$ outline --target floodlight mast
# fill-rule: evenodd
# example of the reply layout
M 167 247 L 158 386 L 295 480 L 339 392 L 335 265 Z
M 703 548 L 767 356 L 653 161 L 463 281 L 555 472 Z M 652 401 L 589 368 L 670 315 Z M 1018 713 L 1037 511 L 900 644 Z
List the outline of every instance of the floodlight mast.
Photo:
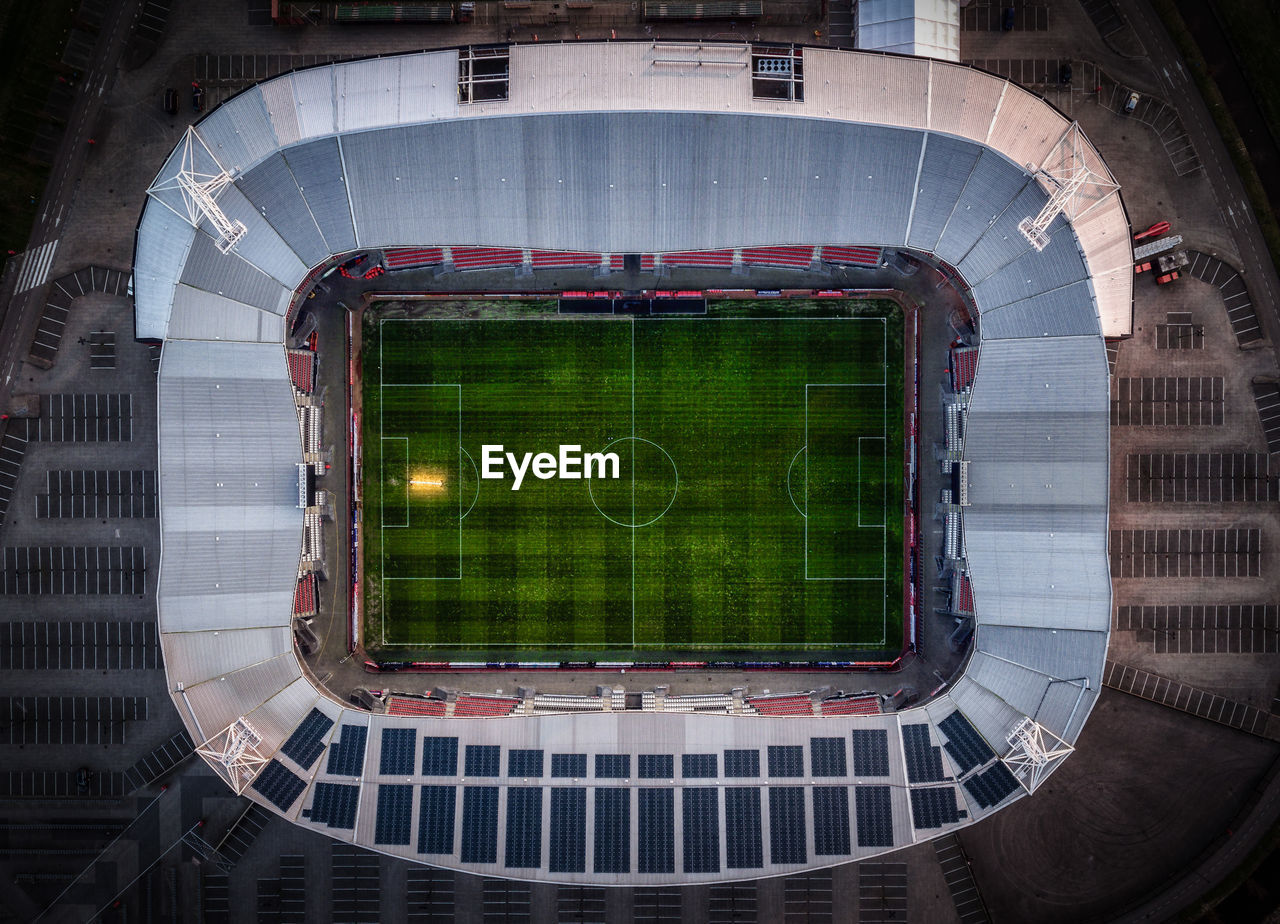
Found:
M 262 740 L 261 734 L 242 716 L 196 749 L 197 753 L 211 762 L 237 794 L 241 795 L 267 762 L 257 749 Z
M 1028 794 L 1034 793 L 1056 764 L 1074 751 L 1074 747 L 1029 717 L 1024 717 L 1008 735 L 1007 740 L 1013 750 L 1002 759 L 1015 778 Z
M 1092 170 L 1086 151 L 1086 142 L 1077 122 L 1072 122 L 1042 166 L 1033 170 L 1032 174 L 1050 194 L 1049 199 L 1036 217 L 1026 216 L 1018 223 L 1018 229 L 1037 252 L 1043 251 L 1049 242 L 1048 228 L 1057 217 L 1065 212 L 1072 219 L 1078 218 L 1102 197 L 1119 188 L 1118 184 Z M 1096 193 L 1090 206 L 1080 210 L 1080 202 L 1086 199 L 1086 188 Z
M 204 219 L 213 226 L 215 243 L 220 253 L 227 254 L 248 231 L 244 223 L 227 215 L 216 201 L 224 189 L 233 182 L 230 174 L 218 161 L 208 146 L 200 137 L 193 126 L 189 126 L 184 137 L 178 170 L 169 180 L 153 185 L 147 193 L 198 228 Z M 178 212 L 162 193 L 177 192 L 186 213 Z

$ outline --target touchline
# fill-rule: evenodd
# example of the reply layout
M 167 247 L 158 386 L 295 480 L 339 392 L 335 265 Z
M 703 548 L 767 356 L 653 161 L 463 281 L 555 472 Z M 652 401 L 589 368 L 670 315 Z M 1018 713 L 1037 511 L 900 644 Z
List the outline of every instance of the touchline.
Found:
M 618 454 L 612 452 L 583 454 L 580 445 L 560 444 L 558 455 L 547 452 L 535 453 L 526 452 L 519 458 L 516 453 L 505 452 L 503 444 L 484 444 L 482 448 L 481 478 L 486 479 L 505 480 L 504 464 L 510 467 L 514 479 L 512 490 L 519 490 L 527 473 L 531 473 L 540 480 L 555 478 L 574 480 L 585 478 L 619 478 L 620 463 Z

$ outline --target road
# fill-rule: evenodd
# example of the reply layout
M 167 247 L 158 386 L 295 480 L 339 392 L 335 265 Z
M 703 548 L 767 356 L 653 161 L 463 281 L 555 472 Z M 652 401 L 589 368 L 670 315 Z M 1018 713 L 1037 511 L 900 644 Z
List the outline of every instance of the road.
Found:
M 31 252 L 50 242 L 58 240 L 87 159 L 91 155 L 90 132 L 102 107 L 104 96 L 113 79 L 139 9 L 140 0 L 116 0 L 104 18 L 91 67 L 84 75 L 67 123 L 28 243 L 27 251 Z M 14 391 L 43 307 L 40 284 L 21 293 L 13 294 L 19 272 L 10 272 L 0 295 L 5 310 L 0 325 L 0 407 L 7 408 Z

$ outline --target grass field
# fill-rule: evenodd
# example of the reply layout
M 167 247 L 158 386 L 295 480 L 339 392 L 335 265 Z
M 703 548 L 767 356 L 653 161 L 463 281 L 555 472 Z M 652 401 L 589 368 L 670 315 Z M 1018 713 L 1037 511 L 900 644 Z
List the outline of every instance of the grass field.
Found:
M 897 306 L 881 302 L 714 304 L 709 317 L 564 317 L 523 308 L 521 317 L 458 317 L 458 308 L 437 307 L 429 319 L 394 318 L 370 310 L 363 328 L 363 515 L 366 643 L 373 649 L 461 659 L 507 660 L 672 658 L 825 659 L 900 647 L 902 596 L 902 323 Z M 508 463 L 503 480 L 481 478 L 484 445 L 499 445 L 517 457 L 571 446 L 616 457 L 616 478 L 611 463 L 594 465 L 592 479 L 538 478 L 530 468 L 518 491 Z

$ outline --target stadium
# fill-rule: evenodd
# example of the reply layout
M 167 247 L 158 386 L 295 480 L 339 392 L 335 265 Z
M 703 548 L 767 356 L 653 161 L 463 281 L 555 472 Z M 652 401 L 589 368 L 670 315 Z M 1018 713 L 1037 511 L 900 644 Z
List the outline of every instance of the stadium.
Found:
M 752 879 L 861 860 L 971 825 L 1035 790 L 1071 750 L 1099 692 L 1111 620 L 1108 563 L 1108 369 L 1104 339 L 1130 330 L 1133 252 L 1117 184 L 1076 124 L 1018 85 L 975 69 L 919 58 L 792 46 L 635 42 L 467 48 L 338 63 L 294 72 L 242 91 L 197 123 L 157 175 L 136 234 L 136 337 L 164 342 L 159 374 L 160 630 L 170 693 L 201 755 L 233 788 L 298 825 L 399 857 L 490 876 L 619 886 Z M 599 300 L 626 300 L 607 286 L 611 270 L 699 265 L 720 270 L 731 288 L 736 267 L 786 258 L 808 265 L 914 255 L 960 279 L 975 334 L 948 358 L 958 381 L 945 399 L 945 547 L 918 549 L 914 561 L 936 556 L 970 609 L 971 651 L 961 672 L 914 705 L 843 697 L 661 696 L 659 675 L 592 696 L 551 693 L 518 698 L 479 693 L 396 702 L 366 696 L 356 707 L 312 676 L 296 650 L 306 639 L 294 616 L 315 591 L 324 508 L 360 501 L 358 485 L 325 486 L 313 353 L 299 339 L 300 309 L 325 273 L 373 251 L 383 267 L 421 265 L 446 273 L 509 265 L 513 292 L 532 261 L 578 260 L 600 272 Z M 903 592 L 905 651 L 914 643 L 916 574 Z M 445 481 L 463 482 L 451 445 L 444 445 Z M 636 337 L 638 318 L 598 322 Z M 349 437 L 357 461 L 363 425 L 352 416 Z M 827 662 L 833 671 L 855 668 L 853 657 Z M 904 541 L 914 543 L 918 525 L 908 515 Z

